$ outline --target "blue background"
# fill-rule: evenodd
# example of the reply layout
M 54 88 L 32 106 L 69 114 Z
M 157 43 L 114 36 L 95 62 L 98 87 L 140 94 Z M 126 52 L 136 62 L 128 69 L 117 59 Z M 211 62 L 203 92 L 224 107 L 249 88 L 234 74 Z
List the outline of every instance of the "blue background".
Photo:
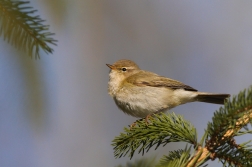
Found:
M 31 4 L 50 27 L 50 31 L 57 34 L 53 37 L 59 40 L 57 47 L 53 46 L 55 52 L 51 55 L 42 54 L 40 61 L 32 59 L 25 54 L 17 50 L 1 38 L 0 45 L 0 167 L 54 167 L 113 166 L 121 164 L 125 165 L 130 160 L 127 156 L 120 159 L 114 159 L 111 143 L 114 137 L 119 135 L 123 128 L 136 120 L 120 111 L 107 93 L 107 86 L 109 70 L 105 63 L 111 64 L 120 59 L 130 59 L 136 62 L 142 69 L 154 72 L 180 81 L 202 91 L 217 93 L 226 93 L 235 94 L 251 85 L 252 57 L 252 1 L 160 1 L 152 1 L 82 0 L 64 1 L 34 0 Z M 221 106 L 204 103 L 190 103 L 171 109 L 175 113 L 183 115 L 185 119 L 190 121 L 198 130 L 199 139 L 203 134 L 208 122 L 212 119 L 213 113 Z M 158 158 L 172 150 L 185 147 L 182 143 L 173 143 L 157 150 L 153 149 L 144 156 Z M 245 136 L 237 139 L 237 143 L 250 140 L 252 136 Z M 210 167 L 222 165 L 216 161 L 208 163 Z M 142 158 L 142 155 L 136 155 L 131 161 Z

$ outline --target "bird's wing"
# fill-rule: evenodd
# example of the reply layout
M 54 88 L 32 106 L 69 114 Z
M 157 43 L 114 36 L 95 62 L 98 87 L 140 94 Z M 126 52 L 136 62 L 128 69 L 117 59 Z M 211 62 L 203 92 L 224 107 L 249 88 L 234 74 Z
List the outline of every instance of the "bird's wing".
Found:
M 184 84 L 181 82 L 175 80 L 160 76 L 156 74 L 151 72 L 141 71 L 140 72 L 135 74 L 131 76 L 126 79 L 128 84 L 129 83 L 138 86 L 143 86 L 160 87 L 165 87 L 173 89 L 182 89 L 190 91 L 197 91 L 197 90 L 189 86 Z

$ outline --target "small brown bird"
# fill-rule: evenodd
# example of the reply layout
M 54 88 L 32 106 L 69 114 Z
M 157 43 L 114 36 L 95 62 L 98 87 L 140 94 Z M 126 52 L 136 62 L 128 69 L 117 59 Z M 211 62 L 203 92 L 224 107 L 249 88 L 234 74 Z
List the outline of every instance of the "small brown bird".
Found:
M 202 92 L 199 92 L 195 89 L 178 81 L 164 77 L 154 73 L 142 70 L 133 61 L 127 60 L 119 60 L 112 65 L 106 64 L 111 70 L 109 75 L 110 79 L 108 85 L 108 92 L 113 98 L 117 106 L 124 112 L 132 116 L 142 118 L 158 113 L 163 112 L 179 105 L 187 103 L 196 101 L 209 103 L 220 104 L 224 104 L 225 99 L 229 97 L 229 94 L 218 94 Z

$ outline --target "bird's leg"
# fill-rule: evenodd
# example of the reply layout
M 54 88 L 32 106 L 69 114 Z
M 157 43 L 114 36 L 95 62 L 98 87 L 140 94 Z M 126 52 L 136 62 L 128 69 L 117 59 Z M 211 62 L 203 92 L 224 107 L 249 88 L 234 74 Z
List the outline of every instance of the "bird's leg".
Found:
M 137 120 L 133 123 L 130 125 L 130 129 L 131 131 L 133 127 L 134 128 L 136 126 L 136 122 L 139 121 L 145 120 L 146 125 L 150 124 L 149 123 L 148 121 L 150 121 L 148 120 L 154 116 L 152 115 L 159 114 L 164 110 L 163 108 L 159 110 L 152 113 L 153 114 L 149 114 L 144 118 L 142 118 Z
M 153 117 L 155 114 L 159 114 L 165 109 L 163 108 L 159 110 L 152 113 L 153 114 L 148 114 L 145 119 L 145 120 L 146 125 L 150 124 L 148 122 L 149 118 Z
M 152 114 L 148 114 L 145 118 L 145 122 L 147 126 L 149 124 L 148 120 L 149 122 L 149 118 L 150 118 L 154 115 Z
M 130 125 L 129 126 L 131 131 L 136 125 L 136 121 L 134 122 Z
M 129 126 L 131 131 L 132 129 L 133 128 L 136 126 L 137 121 L 141 121 L 146 118 L 142 118 L 140 119 L 139 119 L 134 122 Z
M 136 127 L 137 121 L 141 121 L 145 120 L 146 125 L 150 124 L 148 122 L 149 118 L 151 118 L 153 114 L 149 114 L 144 118 L 142 118 L 137 120 L 133 123 L 130 125 L 130 129 L 131 131 L 133 127 L 134 129 L 135 125 Z

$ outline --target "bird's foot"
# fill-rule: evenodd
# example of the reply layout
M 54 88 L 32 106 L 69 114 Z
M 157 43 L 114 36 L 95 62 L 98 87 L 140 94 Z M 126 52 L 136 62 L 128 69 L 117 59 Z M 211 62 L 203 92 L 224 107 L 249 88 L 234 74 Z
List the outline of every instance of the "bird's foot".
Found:
M 150 114 L 146 116 L 145 121 L 145 122 L 148 127 L 149 123 L 149 119 L 151 119 L 153 115 L 154 114 Z
M 148 115 L 144 118 L 139 119 L 135 121 L 135 122 L 130 125 L 129 126 L 131 131 L 135 126 L 136 126 L 138 121 L 142 121 L 145 120 L 145 123 L 147 127 L 149 125 L 149 121 L 152 117 L 153 114 L 150 114 Z
M 136 125 L 136 122 L 132 123 L 131 125 L 129 125 L 131 131 Z

